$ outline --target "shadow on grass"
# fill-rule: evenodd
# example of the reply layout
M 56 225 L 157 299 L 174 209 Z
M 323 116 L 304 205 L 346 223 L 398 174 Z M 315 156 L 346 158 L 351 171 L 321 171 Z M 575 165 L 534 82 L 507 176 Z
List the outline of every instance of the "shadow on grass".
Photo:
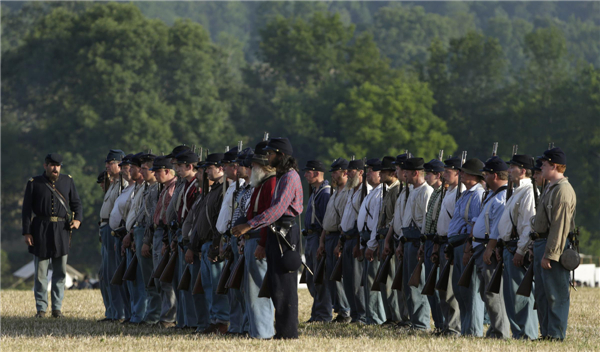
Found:
M 69 337 L 100 337 L 123 336 L 141 337 L 145 336 L 186 337 L 194 338 L 207 336 L 195 334 L 193 329 L 167 329 L 156 326 L 148 326 L 126 325 L 114 322 L 98 322 L 94 319 L 87 319 L 72 317 L 66 317 L 62 319 L 56 319 L 51 317 L 41 318 L 8 316 L 10 317 L 2 317 L 2 323 L 0 336 L 13 338 L 18 337 L 38 337 L 49 336 L 58 337 L 62 336 Z M 233 337 L 227 336 L 219 336 L 211 335 L 211 338 L 217 338 L 228 339 Z

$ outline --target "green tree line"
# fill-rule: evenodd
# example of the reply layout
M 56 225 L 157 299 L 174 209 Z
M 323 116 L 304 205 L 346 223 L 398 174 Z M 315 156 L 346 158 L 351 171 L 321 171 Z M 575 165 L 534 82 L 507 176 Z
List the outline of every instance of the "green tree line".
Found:
M 451 3 L 402 4 L 379 2 L 286 2 L 240 3 L 231 2 L 69 3 L 58 2 L 14 4 L 2 2 L 2 200 L 3 261 L 16 267 L 30 260 L 20 234 L 20 209 L 25 182 L 40 171 L 46 153 L 56 150 L 64 155 L 64 172 L 73 175 L 84 205 L 84 224 L 74 235 L 69 263 L 94 274 L 100 262 L 97 223 L 102 194 L 95 180 L 109 148 L 120 148 L 129 153 L 152 149 L 155 153 L 168 152 L 181 142 L 218 150 L 242 140 L 247 147 L 256 144 L 265 130 L 273 136 L 290 136 L 300 163 L 317 157 L 327 162 L 337 157 L 397 155 L 406 149 L 429 160 L 442 148 L 448 156 L 467 149 L 470 157 L 489 158 L 492 142 L 500 142 L 499 155 L 508 159 L 512 144 L 518 144 L 520 152 L 539 156 L 551 141 L 565 150 L 569 159 L 567 173 L 578 194 L 577 222 L 582 228 L 581 246 L 585 254 L 600 255 L 599 187 L 593 176 L 600 168 L 600 83 L 598 35 L 600 27 L 595 3 Z

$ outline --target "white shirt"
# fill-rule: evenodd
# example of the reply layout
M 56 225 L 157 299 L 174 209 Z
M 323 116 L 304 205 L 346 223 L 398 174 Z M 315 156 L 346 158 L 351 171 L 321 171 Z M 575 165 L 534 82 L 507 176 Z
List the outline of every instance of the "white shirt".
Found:
M 332 194 L 328 202 L 326 210 L 323 221 L 323 230 L 330 232 L 335 232 L 340 231 L 340 225 L 341 221 L 345 208 L 350 190 L 346 188 L 342 188 L 344 189 L 339 190 Z
M 425 219 L 428 201 L 434 189 L 425 182 L 421 186 L 414 188 L 410 191 L 408 200 L 406 204 L 404 213 L 402 217 L 402 221 L 403 227 L 409 227 L 413 220 L 416 227 L 421 231 L 422 231 L 423 220 Z M 402 233 L 401 237 L 405 235 Z
M 517 246 L 517 253 L 523 255 L 526 253 L 528 245 L 530 241 L 531 223 L 530 218 L 536 215 L 535 204 L 535 199 L 533 193 L 533 186 L 529 178 L 521 179 L 518 187 L 514 189 L 512 196 L 506 203 L 504 211 L 497 226 L 498 238 L 506 242 L 510 240 L 513 224 L 516 225 L 517 231 L 519 238 Z
M 357 219 L 357 227 L 359 231 L 371 231 L 375 228 L 376 230 L 378 219 L 378 214 L 380 206 L 380 201 L 383 189 L 382 186 L 384 184 L 380 184 L 372 190 L 363 201 L 360 208 Z M 362 244 L 360 248 L 364 248 Z
M 348 232 L 352 230 L 355 226 L 357 221 L 357 217 L 361 206 L 361 196 L 362 186 L 352 194 L 348 196 L 341 223 L 341 228 L 343 232 Z M 367 196 L 372 189 L 372 188 L 367 182 Z M 361 229 L 359 226 L 359 232 Z
M 219 233 L 224 234 L 229 228 L 230 222 L 232 218 L 232 211 L 233 213 L 232 204 L 232 198 L 236 188 L 234 181 L 229 186 L 224 196 L 223 201 L 216 224 L 216 228 Z M 245 183 L 245 179 L 241 178 L 238 181 L 240 190 Z
M 449 188 L 446 193 L 443 200 L 441 209 L 437 224 L 437 232 L 439 236 L 448 236 L 448 230 L 451 219 L 454 212 L 456 201 L 456 192 L 457 188 L 456 186 L 451 189 Z M 467 188 L 461 182 L 461 192 Z
M 403 215 L 407 200 L 406 197 L 407 188 L 405 186 L 400 193 L 398 198 L 395 203 L 394 216 L 390 225 L 394 230 L 394 236 L 397 240 L 401 237 L 402 227 L 406 227 L 403 224 Z M 413 187 L 412 184 L 408 186 L 409 191 L 412 191 Z
M 127 216 L 127 212 L 129 208 L 130 202 L 133 196 L 134 184 L 131 184 L 126 187 L 118 197 L 115 201 L 113 208 L 110 213 L 109 224 L 110 228 L 114 230 L 119 227 L 121 220 Z
M 135 188 L 133 192 L 133 198 L 130 204 L 126 219 L 126 227 L 129 233 L 133 227 L 138 216 L 143 210 L 142 204 L 144 197 L 144 189 L 147 182 L 143 182 L 140 184 L 135 183 Z
M 105 193 L 100 213 L 100 218 L 103 219 L 109 218 L 112 210 L 114 206 L 115 201 L 118 196 L 119 188 L 119 183 L 117 179 L 117 182 L 111 183 L 107 192 Z M 123 188 L 127 187 L 128 185 L 127 181 L 123 180 Z

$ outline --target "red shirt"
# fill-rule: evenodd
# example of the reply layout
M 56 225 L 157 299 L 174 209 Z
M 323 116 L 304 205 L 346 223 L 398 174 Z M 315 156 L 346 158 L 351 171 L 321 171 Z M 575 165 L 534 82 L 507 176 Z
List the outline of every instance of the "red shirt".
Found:
M 276 183 L 276 177 L 273 176 L 266 179 L 261 185 L 254 188 L 249 204 L 247 214 L 247 220 L 249 221 L 258 215 L 262 213 L 271 206 L 272 199 Z M 268 233 L 268 227 L 264 227 L 260 229 L 261 238 L 259 244 L 263 247 L 265 247 Z M 258 204 L 256 204 L 257 198 L 258 196 Z
M 195 177 L 190 181 L 192 182 L 186 180 L 186 183 L 182 191 L 181 190 L 182 194 L 177 214 L 179 223 L 182 224 L 185 219 L 189 213 L 195 201 L 198 194 L 198 191 L 196 186 L 198 182 Z M 184 209 L 184 203 L 185 205 L 185 213 L 183 213 Z

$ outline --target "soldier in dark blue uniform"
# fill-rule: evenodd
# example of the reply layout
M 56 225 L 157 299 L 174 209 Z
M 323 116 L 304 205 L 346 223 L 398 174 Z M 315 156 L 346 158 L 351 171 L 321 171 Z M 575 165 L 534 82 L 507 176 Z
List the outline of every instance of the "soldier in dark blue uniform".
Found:
M 78 194 L 71 176 L 60 174 L 62 163 L 62 157 L 58 154 L 54 153 L 46 156 L 44 166 L 45 172 L 41 175 L 29 179 L 25 192 L 22 209 L 22 216 L 23 234 L 30 253 L 34 254 L 35 274 L 34 293 L 36 301 L 37 317 L 44 317 L 48 304 L 47 286 L 48 282 L 47 276 L 50 259 L 52 260 L 53 273 L 52 278 L 52 316 L 56 318 L 63 317 L 61 310 L 66 274 L 66 265 L 70 244 L 71 230 L 79 228 L 82 218 L 82 206 Z

